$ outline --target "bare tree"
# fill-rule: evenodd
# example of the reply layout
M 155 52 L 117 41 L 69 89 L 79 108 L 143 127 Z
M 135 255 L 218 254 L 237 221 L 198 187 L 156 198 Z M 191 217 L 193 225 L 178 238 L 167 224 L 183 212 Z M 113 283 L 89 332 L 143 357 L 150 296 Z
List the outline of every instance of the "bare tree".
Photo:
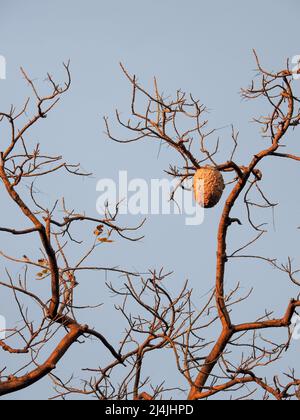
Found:
M 85 176 L 79 166 L 69 165 L 57 157 L 43 155 L 39 145 L 32 151 L 28 150 L 26 137 L 31 127 L 47 116 L 63 94 L 67 92 L 71 83 L 69 64 L 65 65 L 68 81 L 61 87 L 48 75 L 51 91 L 48 96 L 41 97 L 35 84 L 23 70 L 23 75 L 31 87 L 36 100 L 36 114 L 23 126 L 18 125 L 27 114 L 28 101 L 20 112 L 1 113 L 1 122 L 8 122 L 11 130 L 11 138 L 5 150 L 1 152 L 0 177 L 9 198 L 30 223 L 30 227 L 23 230 L 1 227 L 0 232 L 13 235 L 37 235 L 40 241 L 42 256 L 37 262 L 26 257 L 20 259 L 2 253 L 3 257 L 15 263 L 26 264 L 25 276 L 17 280 L 7 271 L 9 281 L 0 283 L 2 287 L 10 289 L 19 309 L 23 322 L 22 326 L 7 332 L 7 339 L 0 341 L 0 347 L 14 359 L 19 355 L 28 355 L 27 362 L 14 372 L 8 372 L 4 365 L 0 377 L 0 395 L 6 395 L 32 385 L 48 374 L 52 380 L 56 391 L 55 398 L 74 396 L 101 399 L 139 399 L 150 400 L 173 397 L 176 391 L 182 391 L 183 396 L 191 400 L 207 399 L 211 397 L 242 399 L 296 399 L 299 395 L 300 380 L 293 369 L 281 378 L 276 363 L 290 349 L 292 336 L 291 321 L 300 303 L 297 289 L 295 298 L 286 304 L 287 308 L 281 319 L 274 319 L 271 313 L 264 311 L 261 318 L 242 324 L 233 324 L 232 319 L 236 305 L 247 301 L 251 292 L 243 296 L 240 283 L 232 290 L 226 290 L 226 264 L 236 258 L 250 258 L 263 260 L 286 275 L 297 288 L 300 282 L 290 259 L 287 265 L 280 265 L 276 259 L 244 254 L 245 250 L 267 233 L 264 227 L 255 223 L 252 216 L 252 208 L 270 208 L 274 206 L 260 186 L 262 175 L 260 164 L 266 157 L 300 160 L 299 156 L 280 152 L 287 134 L 300 124 L 299 100 L 294 93 L 293 71 L 288 68 L 275 74 L 264 70 L 256 56 L 259 75 L 249 88 L 242 91 L 243 97 L 250 99 L 264 98 L 270 112 L 255 121 L 263 127 L 264 135 L 269 143 L 266 148 L 257 152 L 250 161 L 241 166 L 235 160 L 239 139 L 238 131 L 232 128 L 232 146 L 226 162 L 217 162 L 220 143 L 212 147 L 210 140 L 217 130 L 209 130 L 205 107 L 191 95 L 178 90 L 174 99 L 161 96 L 155 79 L 154 93 L 147 92 L 122 65 L 123 71 L 132 87 L 131 118 L 125 122 L 117 110 L 116 115 L 119 124 L 134 135 L 127 140 L 115 138 L 106 117 L 107 134 L 114 142 L 127 143 L 151 139 L 175 149 L 182 161 L 169 167 L 166 172 L 179 181 L 172 197 L 175 201 L 177 189 L 185 187 L 199 169 L 208 164 L 226 176 L 226 198 L 218 229 L 215 281 L 207 299 L 194 305 L 192 292 L 186 283 L 175 297 L 165 286 L 170 273 L 151 271 L 145 276 L 114 267 L 87 267 L 84 263 L 100 242 L 110 242 L 113 234 L 132 242 L 141 239 L 134 234 L 141 226 L 134 228 L 118 226 L 118 207 L 113 215 L 108 210 L 104 219 L 97 219 L 68 210 L 64 201 L 61 206 L 64 216 L 61 221 L 58 214 L 59 202 L 47 209 L 38 202 L 32 183 L 27 201 L 18 194 L 18 187 L 24 179 L 42 177 L 63 170 L 75 175 Z M 119 348 L 114 348 L 101 333 L 77 321 L 79 308 L 74 305 L 74 296 L 81 273 L 87 274 L 91 270 L 110 271 L 121 275 L 122 283 L 117 286 L 112 283 L 106 285 L 118 301 L 116 309 L 127 324 L 125 332 L 120 331 Z M 58 377 L 55 370 L 56 366 L 75 343 L 92 337 L 100 341 L 112 358 L 108 365 L 99 360 L 100 367 L 83 369 L 84 386 L 76 386 L 73 381 Z M 243 199 L 247 211 L 249 224 L 255 232 L 255 238 L 231 254 L 227 250 L 229 228 L 234 224 L 241 224 L 241 220 L 232 214 L 238 199 Z M 72 236 L 73 225 L 84 222 L 94 226 L 95 242 L 92 248 L 84 251 L 78 264 L 73 267 L 69 265 L 66 250 L 67 242 L 81 247 Z M 171 382 L 165 376 L 158 385 L 144 373 L 154 359 L 158 352 L 161 364 L 168 353 L 172 353 L 179 377 L 171 372 Z M 30 291 L 30 269 L 40 268 L 39 276 L 48 280 L 52 289 L 47 301 Z M 30 320 L 22 302 L 22 297 L 40 309 L 40 320 Z M 274 329 L 285 329 L 288 337 L 277 343 L 266 334 Z M 40 358 L 63 331 L 64 337 L 44 361 Z M 249 196 L 255 190 L 261 202 L 254 202 Z M 265 369 L 266 373 L 263 379 L 259 373 Z M 272 366 L 271 379 L 266 378 Z M 212 338 L 220 330 L 219 337 Z

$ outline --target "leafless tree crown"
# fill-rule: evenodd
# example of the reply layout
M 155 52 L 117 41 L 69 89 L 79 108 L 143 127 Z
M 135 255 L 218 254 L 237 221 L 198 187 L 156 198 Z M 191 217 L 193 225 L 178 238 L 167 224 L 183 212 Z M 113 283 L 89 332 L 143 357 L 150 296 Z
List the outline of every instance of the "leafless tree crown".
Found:
M 211 397 L 245 399 L 256 398 L 284 400 L 298 398 L 300 382 L 294 369 L 280 376 L 280 372 L 273 372 L 272 378 L 260 377 L 263 369 L 269 372 L 271 366 L 286 354 L 291 345 L 291 320 L 300 305 L 298 293 L 299 281 L 291 260 L 285 265 L 279 264 L 276 259 L 245 255 L 246 250 L 266 233 L 264 226 L 256 225 L 252 217 L 252 207 L 274 207 L 259 184 L 263 175 L 259 164 L 268 157 L 300 161 L 299 155 L 283 153 L 284 142 L 289 131 L 296 129 L 300 122 L 299 99 L 295 96 L 293 74 L 288 65 L 286 69 L 277 73 L 266 72 L 255 53 L 259 75 L 249 88 L 242 91 L 243 97 L 249 99 L 265 98 L 268 114 L 254 120 L 261 126 L 268 143 L 266 147 L 255 154 L 250 161 L 241 166 L 235 160 L 240 134 L 232 127 L 232 147 L 225 162 L 218 162 L 218 154 L 221 144 L 211 147 L 210 140 L 217 131 L 208 129 L 207 108 L 192 96 L 178 90 L 174 99 L 164 97 L 159 91 L 157 81 L 154 82 L 154 93 L 149 92 L 122 66 L 123 71 L 132 88 L 132 95 L 129 120 L 124 121 L 117 110 L 116 115 L 117 121 L 132 137 L 116 139 L 107 117 L 105 121 L 107 135 L 114 141 L 122 143 L 136 142 L 148 139 L 167 145 L 176 151 L 181 162 L 170 166 L 165 172 L 179 181 L 172 197 L 204 165 L 214 166 L 226 176 L 225 200 L 218 229 L 215 277 L 208 299 L 201 302 L 184 283 L 180 292 L 174 296 L 165 285 L 170 274 L 160 270 L 143 275 L 115 267 L 88 266 L 86 261 L 102 242 L 109 243 L 116 237 L 130 241 L 137 241 L 141 238 L 137 231 L 143 226 L 132 227 L 120 226 L 118 222 L 118 207 L 113 215 L 109 212 L 101 219 L 70 211 L 65 201 L 58 201 L 47 208 L 40 203 L 35 193 L 34 180 L 61 171 L 80 176 L 88 176 L 79 166 L 66 163 L 61 156 L 48 156 L 39 144 L 31 151 L 27 138 L 32 127 L 45 119 L 71 86 L 70 64 L 65 64 L 66 82 L 60 86 L 48 73 L 49 93 L 45 96 L 41 95 L 36 84 L 22 68 L 22 74 L 31 89 L 35 103 L 35 113 L 28 118 L 29 98 L 19 112 L 13 107 L 7 112 L 0 113 L 0 124 L 9 124 L 10 138 L 2 141 L 0 156 L 0 178 L 6 192 L 7 200 L 15 204 L 29 226 L 20 231 L 13 227 L 0 227 L 1 235 L 25 236 L 36 235 L 40 242 L 40 257 L 37 261 L 25 255 L 21 258 L 1 252 L 3 258 L 18 265 L 25 266 L 24 276 L 17 278 L 6 269 L 7 282 L 0 281 L 1 288 L 9 289 L 23 323 L 15 328 L 7 331 L 7 339 L 0 341 L 1 350 L 7 353 L 14 367 L 0 366 L 0 395 L 3 396 L 29 387 L 48 375 L 54 383 L 55 399 L 76 396 L 102 399 L 140 399 L 151 400 L 171 397 L 178 394 L 191 400 L 207 399 Z M 233 290 L 226 290 L 226 264 L 236 258 L 261 258 L 286 275 L 297 288 L 295 298 L 286 304 L 286 311 L 281 318 L 275 319 L 266 311 L 260 319 L 235 325 L 232 320 L 237 305 L 248 300 L 250 293 L 242 295 L 240 284 Z M 90 271 L 111 272 L 120 276 L 116 284 L 105 284 L 118 302 L 115 308 L 128 327 L 114 340 L 120 344 L 114 347 L 101 332 L 78 321 L 83 309 L 95 309 L 75 306 L 74 300 L 78 284 Z M 83 386 L 74 383 L 72 379 L 57 377 L 56 365 L 64 359 L 72 346 L 85 343 L 89 338 L 99 341 L 107 354 L 105 358 L 100 355 L 97 368 L 83 367 Z M 254 239 L 232 253 L 227 251 L 228 233 L 233 224 L 241 224 L 241 220 L 232 214 L 237 202 L 241 197 L 247 209 L 249 223 L 255 233 Z M 174 366 L 183 379 L 177 381 L 175 372 L 164 373 L 161 383 L 155 385 L 151 377 L 144 376 L 144 368 L 153 362 L 153 356 L 159 352 L 161 362 L 169 354 L 174 355 Z M 94 233 L 94 243 L 88 250 L 73 236 L 73 226 L 79 223 L 88 223 Z M 33 273 L 38 269 L 38 277 L 49 285 L 47 300 L 32 292 Z M 287 339 L 278 344 L 264 336 L 264 332 L 279 328 L 287 330 Z M 82 247 L 82 256 L 76 265 L 70 266 L 67 249 L 71 246 Z M 28 196 L 20 193 L 22 181 L 32 181 Z M 39 311 L 39 319 L 30 319 L 27 304 Z M 250 194 L 255 189 L 264 204 L 251 202 Z M 108 363 L 104 362 L 109 354 L 112 360 Z M 219 337 L 212 338 L 219 331 Z M 96 323 L 101 326 L 101 318 Z

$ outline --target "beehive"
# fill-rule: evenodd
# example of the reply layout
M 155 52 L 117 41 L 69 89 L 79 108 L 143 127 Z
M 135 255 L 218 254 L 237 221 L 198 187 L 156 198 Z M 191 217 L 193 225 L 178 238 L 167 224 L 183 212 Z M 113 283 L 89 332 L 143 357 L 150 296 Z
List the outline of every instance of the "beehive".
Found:
M 195 199 L 199 205 L 205 208 L 211 208 L 215 206 L 219 201 L 222 195 L 225 186 L 223 177 L 220 171 L 214 167 L 210 166 L 206 166 L 197 170 L 194 176 L 194 191 Z

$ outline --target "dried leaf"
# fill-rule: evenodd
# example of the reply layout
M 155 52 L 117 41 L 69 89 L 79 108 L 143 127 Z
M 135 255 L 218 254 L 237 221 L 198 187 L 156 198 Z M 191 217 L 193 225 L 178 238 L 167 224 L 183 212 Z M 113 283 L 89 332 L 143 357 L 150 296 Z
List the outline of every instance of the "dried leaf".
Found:
M 99 238 L 98 241 L 102 243 L 112 243 L 115 241 L 110 240 L 107 238 Z

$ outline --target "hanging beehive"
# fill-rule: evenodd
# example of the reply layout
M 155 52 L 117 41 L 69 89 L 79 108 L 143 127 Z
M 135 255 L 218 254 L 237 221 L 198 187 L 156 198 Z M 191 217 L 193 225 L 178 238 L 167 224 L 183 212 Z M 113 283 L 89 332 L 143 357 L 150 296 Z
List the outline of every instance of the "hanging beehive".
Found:
M 219 201 L 222 195 L 225 186 L 223 177 L 220 171 L 214 167 L 210 166 L 206 166 L 197 170 L 194 176 L 194 189 L 195 199 L 199 205 L 205 208 L 211 208 L 215 206 Z

